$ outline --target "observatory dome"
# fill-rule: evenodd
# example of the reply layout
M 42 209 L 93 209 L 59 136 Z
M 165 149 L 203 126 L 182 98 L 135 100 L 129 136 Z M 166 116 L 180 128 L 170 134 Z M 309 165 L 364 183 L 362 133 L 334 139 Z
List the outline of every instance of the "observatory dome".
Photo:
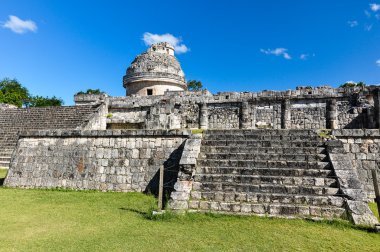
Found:
M 184 74 L 178 61 L 174 55 L 174 47 L 166 42 L 162 42 L 153 45 L 145 52 L 137 56 L 128 68 L 126 74 L 123 78 L 123 85 L 126 90 L 126 94 L 129 95 L 137 94 L 142 96 L 151 95 L 163 95 L 165 91 L 181 91 L 186 90 L 187 87 Z

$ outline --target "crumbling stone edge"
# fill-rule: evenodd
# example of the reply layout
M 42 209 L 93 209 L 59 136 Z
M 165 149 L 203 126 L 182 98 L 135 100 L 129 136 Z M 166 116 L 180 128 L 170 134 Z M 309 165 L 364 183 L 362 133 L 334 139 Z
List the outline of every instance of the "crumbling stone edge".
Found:
M 168 137 L 175 136 L 189 136 L 192 132 L 189 130 L 148 130 L 143 129 L 139 130 L 45 130 L 23 131 L 19 132 L 19 138 L 31 138 L 36 137 L 40 138 L 47 137 L 47 138 L 52 137 L 87 137 L 126 137 L 130 136 L 135 137 L 135 136 L 144 137 L 159 136 L 163 137 L 168 136 Z
M 345 205 L 347 216 L 355 225 L 368 225 L 373 226 L 379 222 L 368 206 L 368 199 L 366 194 L 351 161 L 349 156 L 344 150 L 342 141 L 336 140 L 330 140 L 325 143 L 328 156 L 335 174 L 336 175 L 340 193 L 345 199 Z
M 178 176 L 177 181 L 174 186 L 175 191 L 171 193 L 171 196 L 169 202 L 169 209 L 178 212 L 183 212 L 189 209 L 190 192 L 192 191 L 193 177 L 195 172 L 197 160 L 201 147 L 202 134 L 193 134 L 186 140 L 181 159 L 180 158 L 179 166 L 180 170 Z

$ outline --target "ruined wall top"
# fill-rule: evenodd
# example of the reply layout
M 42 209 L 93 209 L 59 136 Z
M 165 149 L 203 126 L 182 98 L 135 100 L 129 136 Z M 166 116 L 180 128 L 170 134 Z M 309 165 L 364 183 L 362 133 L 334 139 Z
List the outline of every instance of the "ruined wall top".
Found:
M 155 44 L 151 46 L 148 50 L 148 51 L 152 51 L 158 53 L 168 54 L 169 55 L 174 56 L 174 47 L 170 44 L 166 42 L 161 42 L 156 44 Z
M 298 87 L 292 90 L 278 91 L 266 90 L 259 92 L 219 92 L 216 94 L 211 94 L 208 90 L 198 91 L 167 91 L 164 95 L 152 96 L 108 97 L 111 106 L 130 106 L 134 107 L 139 106 L 150 106 L 161 100 L 169 100 L 182 103 L 187 101 L 191 101 L 197 103 L 215 103 L 236 102 L 260 100 L 264 100 L 270 102 L 280 101 L 285 99 L 296 100 L 312 100 L 350 97 L 357 94 L 358 96 L 363 97 L 371 96 L 373 90 L 379 89 L 379 86 L 374 86 L 343 88 L 333 88 L 329 86 L 322 86 L 320 87 Z
M 12 109 L 19 108 L 17 106 L 10 104 L 0 103 L 0 110 Z

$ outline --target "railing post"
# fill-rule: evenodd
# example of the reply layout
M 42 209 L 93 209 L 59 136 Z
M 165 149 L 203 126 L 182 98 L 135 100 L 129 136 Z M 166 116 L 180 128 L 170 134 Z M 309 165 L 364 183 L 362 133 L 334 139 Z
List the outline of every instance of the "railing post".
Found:
M 199 128 L 202 129 L 208 129 L 208 115 L 207 104 L 205 103 L 199 105 L 200 109 L 199 120 Z
M 163 190 L 164 174 L 164 165 L 161 165 L 159 171 L 159 185 L 158 202 L 158 211 L 161 211 L 163 207 Z
M 247 129 L 251 128 L 250 125 L 249 110 L 249 103 L 245 101 L 244 102 L 243 101 L 241 105 L 240 122 L 240 126 L 239 124 L 240 129 Z
M 378 130 L 380 127 L 380 89 L 378 88 L 376 88 L 376 89 L 372 91 L 374 102 L 374 120 L 375 126 Z
M 332 98 L 327 104 L 327 128 L 330 129 L 336 129 L 338 128 L 337 115 L 336 99 Z
M 281 129 L 286 129 L 291 128 L 291 109 L 290 100 L 288 99 L 286 99 L 282 101 L 281 106 Z
M 380 216 L 380 194 L 378 182 L 377 177 L 377 173 L 375 169 L 373 169 L 372 171 L 371 169 L 373 182 L 375 194 L 375 201 L 377 204 L 379 218 Z

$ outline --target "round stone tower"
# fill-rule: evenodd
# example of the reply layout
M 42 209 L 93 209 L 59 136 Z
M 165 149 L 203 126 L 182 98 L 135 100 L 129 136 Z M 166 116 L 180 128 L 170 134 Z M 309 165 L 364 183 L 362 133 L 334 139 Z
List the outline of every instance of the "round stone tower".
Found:
M 152 95 L 163 95 L 165 91 L 181 91 L 186 90 L 187 87 L 184 74 L 178 61 L 174 55 L 174 47 L 166 42 L 162 42 L 153 45 L 145 52 L 137 56 L 128 68 L 126 74 L 123 78 L 123 85 L 126 90 L 126 95 L 131 95 L 135 94 L 143 96 Z

